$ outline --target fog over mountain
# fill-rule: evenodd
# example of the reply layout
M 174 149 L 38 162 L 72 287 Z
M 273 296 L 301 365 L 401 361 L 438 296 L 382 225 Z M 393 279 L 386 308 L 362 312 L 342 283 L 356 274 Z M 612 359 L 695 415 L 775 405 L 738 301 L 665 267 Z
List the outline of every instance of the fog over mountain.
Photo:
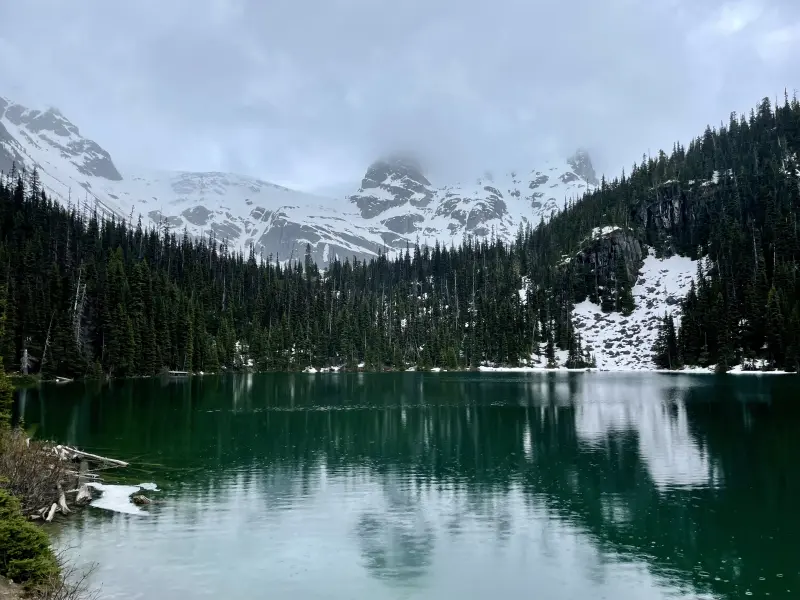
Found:
M 170 171 L 231 172 L 306 191 L 341 189 L 361 180 L 369 163 L 402 147 L 424 153 L 426 167 L 442 181 L 465 181 L 486 170 L 504 171 L 570 155 L 578 147 L 587 148 L 599 173 L 615 175 L 650 149 L 669 148 L 676 139 L 686 140 L 733 109 L 746 110 L 766 94 L 792 93 L 799 58 L 800 4 L 786 0 L 707 1 L 659 0 L 652 2 L 573 0 L 549 3 L 455 1 L 390 3 L 383 0 L 280 0 L 266 3 L 253 0 L 144 0 L 133 4 L 86 1 L 28 0 L 0 4 L 0 66 L 1 94 L 27 107 L 56 106 L 113 157 L 120 172 L 130 166 Z
M 424 162 L 413 152 L 391 153 L 369 164 L 361 181 L 352 183 L 349 193 L 331 197 L 308 194 L 251 177 L 221 172 L 168 171 L 138 168 L 118 170 L 111 155 L 97 143 L 82 136 L 79 128 L 56 109 L 34 110 L 0 96 L 0 171 L 36 172 L 47 194 L 61 203 L 127 220 L 142 219 L 143 225 L 206 238 L 214 237 L 234 249 L 283 260 L 301 257 L 308 247 L 318 264 L 326 264 L 335 258 L 374 257 L 383 252 L 391 255 L 416 244 L 457 244 L 469 237 L 511 239 L 521 228 L 547 220 L 568 202 L 576 200 L 598 183 L 588 152 L 579 149 L 568 158 L 542 162 L 538 167 L 495 173 L 486 170 L 467 182 L 429 180 Z

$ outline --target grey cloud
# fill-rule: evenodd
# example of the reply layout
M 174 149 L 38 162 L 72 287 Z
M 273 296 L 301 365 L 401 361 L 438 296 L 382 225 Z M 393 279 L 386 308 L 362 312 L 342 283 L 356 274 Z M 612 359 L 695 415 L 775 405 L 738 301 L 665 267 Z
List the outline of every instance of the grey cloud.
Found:
M 0 4 L 0 78 L 7 86 L 0 93 L 33 105 L 54 104 L 121 162 L 167 168 L 236 170 L 289 185 L 311 188 L 359 180 L 369 162 L 379 154 L 401 148 L 417 152 L 433 170 L 458 176 L 487 168 L 524 167 L 550 152 L 565 155 L 579 145 L 589 146 L 600 169 L 613 175 L 646 152 L 698 134 L 707 123 L 726 119 L 729 112 L 746 110 L 762 97 L 798 87 L 800 8 L 793 0 L 696 1 L 692 0 L 567 0 L 555 2 L 451 0 L 390 2 L 382 0 L 142 0 L 135 2 L 30 0 Z

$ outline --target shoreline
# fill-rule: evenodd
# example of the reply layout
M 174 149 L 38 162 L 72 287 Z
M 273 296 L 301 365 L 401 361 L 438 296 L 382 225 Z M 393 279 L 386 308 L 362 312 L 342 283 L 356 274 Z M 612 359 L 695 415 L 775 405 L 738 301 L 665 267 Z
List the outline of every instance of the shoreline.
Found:
M 487 373 L 496 372 L 514 372 L 521 373 L 528 372 L 532 373 L 539 372 L 575 372 L 621 374 L 652 374 L 693 375 L 797 375 L 797 372 L 778 370 L 769 371 L 763 370 L 736 370 L 732 369 L 718 374 L 713 367 L 706 368 L 700 367 L 686 368 L 674 370 L 664 369 L 603 369 L 595 368 L 577 369 L 555 368 L 525 367 L 478 367 L 478 371 Z
M 210 373 L 201 372 L 188 374 L 179 378 L 170 378 L 175 380 L 209 376 L 268 374 L 302 374 L 306 375 L 367 373 L 369 374 L 392 373 L 562 373 L 645 374 L 692 375 L 728 375 L 737 376 L 748 375 L 752 376 L 773 375 L 798 375 L 798 372 L 779 370 L 746 370 L 735 367 L 723 372 L 717 372 L 714 367 L 686 367 L 674 370 L 664 369 L 640 369 L 626 368 L 612 369 L 592 367 L 582 368 L 548 367 L 511 367 L 482 365 L 476 368 L 463 368 L 451 369 L 435 367 L 423 371 L 412 366 L 406 369 L 385 368 L 381 369 L 369 369 L 361 367 L 354 369 L 347 369 L 343 367 L 307 367 L 301 370 L 261 371 L 233 371 Z M 36 386 L 43 383 L 61 385 L 67 382 L 49 379 L 33 378 L 20 379 L 11 375 L 10 379 L 15 391 Z M 150 379 L 163 378 L 162 374 L 150 376 L 136 376 L 113 378 L 77 378 L 68 382 L 98 382 L 102 383 L 135 379 Z

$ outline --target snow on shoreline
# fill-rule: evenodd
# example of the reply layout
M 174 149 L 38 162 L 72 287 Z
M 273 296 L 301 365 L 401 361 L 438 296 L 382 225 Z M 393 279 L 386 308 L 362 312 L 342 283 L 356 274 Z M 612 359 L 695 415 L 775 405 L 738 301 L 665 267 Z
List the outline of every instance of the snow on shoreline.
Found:
M 676 370 L 671 370 L 651 368 L 624 368 L 604 369 L 596 368 L 570 369 L 562 367 L 551 368 L 537 367 L 500 367 L 480 366 L 478 370 L 485 373 L 562 373 L 571 372 L 594 373 L 650 373 L 676 375 L 716 375 L 715 366 L 711 366 L 707 368 L 699 367 L 686 367 Z M 738 375 L 795 375 L 796 373 L 781 370 L 761 371 L 744 370 L 738 365 L 729 370 L 725 374 Z
M 706 368 L 695 366 L 674 370 L 651 368 L 615 368 L 611 369 L 595 368 L 578 368 L 531 366 L 510 367 L 482 365 L 477 368 L 477 372 L 486 373 L 617 373 L 649 373 L 679 375 L 716 375 L 715 364 Z M 738 364 L 725 373 L 733 375 L 795 375 L 796 373 L 780 370 L 765 371 L 761 370 L 745 370 Z M 336 367 L 317 369 L 310 367 L 301 372 L 307 374 L 328 374 L 349 373 L 340 367 Z M 435 367 L 429 370 L 430 373 L 455 373 L 472 372 L 471 369 L 447 369 Z M 402 371 L 392 371 L 395 372 L 417 372 L 416 366 L 411 366 Z M 364 372 L 377 373 L 382 371 L 357 371 L 362 373 Z
M 657 338 L 659 322 L 666 313 L 672 314 L 677 329 L 680 325 L 680 306 L 687 293 L 696 274 L 698 261 L 676 255 L 666 258 L 657 258 L 654 251 L 650 249 L 639 272 L 637 281 L 632 290 L 635 303 L 635 310 L 627 317 L 619 313 L 603 313 L 599 306 L 586 300 L 574 306 L 573 317 L 576 329 L 582 339 L 583 348 L 595 354 L 597 368 L 568 369 L 563 366 L 548 369 L 545 357 L 532 356 L 530 365 L 516 367 L 482 365 L 477 368 L 479 372 L 525 373 L 548 372 L 646 372 L 670 374 L 715 374 L 717 367 L 686 367 L 677 371 L 657 369 L 653 362 L 653 346 Z M 731 368 L 727 373 L 739 375 L 758 375 L 791 374 L 785 371 L 744 370 L 740 364 Z M 338 372 L 342 367 L 316 369 L 308 366 L 306 373 Z M 521 301 L 525 302 L 530 279 L 525 278 L 519 292 Z M 556 365 L 566 364 L 567 351 L 556 350 Z M 458 372 L 463 370 L 432 369 L 433 372 Z M 592 233 L 600 235 L 609 232 L 607 227 Z M 414 366 L 406 371 L 415 371 Z M 358 368 L 365 368 L 362 362 Z
M 102 493 L 100 497 L 90 502 L 90 506 L 119 513 L 128 514 L 143 515 L 147 513 L 132 502 L 130 496 L 142 490 L 159 491 L 155 483 L 144 483 L 136 485 L 104 484 L 99 482 L 89 482 L 87 485 Z

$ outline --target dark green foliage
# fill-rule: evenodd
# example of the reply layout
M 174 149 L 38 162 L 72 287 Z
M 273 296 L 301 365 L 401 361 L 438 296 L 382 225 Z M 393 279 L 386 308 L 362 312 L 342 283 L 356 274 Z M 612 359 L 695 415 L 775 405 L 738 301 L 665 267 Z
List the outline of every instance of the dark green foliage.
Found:
M 322 273 L 312 261 L 309 246 L 302 261 L 258 260 L 252 247 L 246 257 L 214 239 L 198 239 L 100 217 L 86 206 L 61 207 L 48 200 L 37 181 L 16 176 L 0 179 L 0 287 L 3 291 L 5 328 L 0 334 L 0 354 L 7 369 L 18 370 L 24 351 L 31 358 L 29 370 L 47 375 L 150 375 L 164 368 L 211 372 L 224 369 L 298 370 L 335 365 L 357 368 L 470 368 L 485 364 L 525 365 L 533 356 L 554 366 L 560 349 L 571 366 L 591 365 L 593 348 L 585 348 L 570 319 L 573 305 L 587 297 L 605 310 L 630 314 L 634 308 L 632 288 L 639 265 L 629 264 L 642 245 L 665 257 L 675 252 L 704 260 L 694 286 L 683 303 L 680 331 L 665 322 L 666 340 L 656 349 L 661 365 L 717 365 L 724 370 L 738 363 L 796 369 L 800 361 L 800 226 L 800 188 L 795 157 L 800 150 L 800 102 L 788 99 L 774 110 L 767 99 L 747 118 L 732 117 L 728 126 L 711 129 L 685 147 L 677 143 L 670 155 L 661 152 L 571 203 L 547 223 L 521 228 L 513 243 L 466 238 L 460 247 L 409 247 L 392 261 L 382 254 L 370 260 L 336 260 Z M 595 265 L 575 259 L 599 226 L 617 230 L 618 239 Z
M 747 117 L 732 116 L 729 124 L 718 129 L 707 128 L 703 136 L 692 141 L 687 148 L 677 144 L 669 157 L 664 152 L 633 167 L 630 173 L 603 185 L 534 232 L 525 243 L 535 247 L 539 263 L 557 264 L 565 253 L 574 252 L 595 226 L 614 225 L 633 229 L 641 240 L 663 255 L 675 252 L 704 260 L 704 267 L 698 269 L 696 284 L 683 303 L 681 326 L 677 335 L 678 361 L 690 365 L 715 366 L 722 371 L 739 364 L 796 370 L 800 361 L 800 193 L 797 156 L 800 151 L 800 101 L 787 98 L 781 106 L 773 107 L 767 98 Z M 629 285 L 618 264 L 616 291 L 605 287 L 592 297 L 592 284 L 579 272 L 572 286 L 577 301 L 587 294 L 605 310 L 630 311 Z
M 524 365 L 541 343 L 549 343 L 553 359 L 556 348 L 567 351 L 572 343 L 570 316 L 571 299 L 539 285 L 520 298 L 525 273 L 540 273 L 527 242 L 534 233 L 528 230 L 517 245 L 468 240 L 460 248 L 411 248 L 393 261 L 381 255 L 371 261 L 347 260 L 330 264 L 324 274 L 311 261 L 308 247 L 303 262 L 258 261 L 252 249 L 246 259 L 212 238 L 195 240 L 99 217 L 84 207 L 63 207 L 50 201 L 43 193 L 31 194 L 29 182 L 0 179 L 0 259 L 9 268 L 0 270 L 0 283 L 8 292 L 7 329 L 0 337 L 6 367 L 17 370 L 25 348 L 31 358 L 30 370 L 48 376 L 133 376 L 158 374 L 163 368 L 209 372 L 253 368 L 263 370 L 299 370 L 332 365 L 372 369 L 418 367 L 466 368 L 486 363 Z M 561 281 L 549 268 L 540 264 L 546 282 Z
M 594 358 L 589 352 L 583 349 L 582 341 L 580 336 L 571 338 L 568 350 L 568 355 L 565 366 L 570 369 L 582 369 L 596 366 Z
M 58 564 L 49 544 L 49 538 L 41 528 L 27 520 L 21 514 L 19 501 L 0 487 L 0 574 L 17 582 L 29 585 L 42 584 L 58 574 Z
M 615 310 L 622 313 L 624 316 L 628 316 L 633 312 L 635 305 L 632 290 L 632 285 L 629 279 L 625 264 L 621 256 L 617 258 L 615 272 Z
M 678 351 L 678 343 L 673 316 L 667 313 L 662 320 L 659 326 L 658 336 L 654 345 L 653 351 L 654 355 L 653 359 L 656 366 L 661 369 L 675 369 L 681 366 Z
M 21 505 L 18 499 L 6 491 L 7 490 L 0 489 L 0 520 L 7 520 L 21 516 Z

